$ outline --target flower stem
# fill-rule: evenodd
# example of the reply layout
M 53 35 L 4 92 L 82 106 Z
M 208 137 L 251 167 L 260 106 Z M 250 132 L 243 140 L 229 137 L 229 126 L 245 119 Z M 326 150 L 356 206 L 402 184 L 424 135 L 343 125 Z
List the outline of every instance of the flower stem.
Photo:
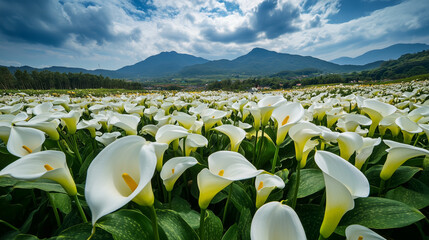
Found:
M 150 208 L 150 214 L 152 225 L 154 235 L 154 239 L 157 240 L 159 240 L 159 236 L 157 220 L 157 216 L 156 211 L 154 207 L 154 205 L 153 204 Z
M 260 167 L 259 164 L 260 159 L 263 146 L 264 140 L 265 126 L 262 126 L 262 132 L 260 140 L 259 148 L 257 156 L 257 160 L 255 165 L 258 169 Z
M 87 223 L 88 221 L 85 214 L 79 201 L 77 195 L 75 195 L 74 198 L 75 202 L 81 217 L 84 223 Z
M 62 225 L 61 224 L 57 208 L 56 207 L 56 206 L 51 194 L 48 192 L 47 191 L 47 195 L 49 199 L 49 201 L 52 207 L 54 215 L 55 215 L 55 217 L 58 228 Z
M 325 239 L 320 233 L 319 236 L 318 240 L 324 240 Z
M 204 220 L 206 213 L 206 209 L 201 209 L 200 220 L 200 225 L 199 230 L 200 240 L 204 240 Z
M 382 179 L 381 178 L 380 183 L 379 189 L 378 196 L 381 197 L 384 190 L 385 184 L 386 181 Z
M 229 187 L 229 191 L 226 202 L 223 214 L 222 222 L 223 226 L 226 218 L 226 216 L 227 212 L 229 203 L 231 197 L 232 191 L 232 183 Z
M 172 198 L 172 196 L 171 191 L 167 191 L 168 197 L 168 205 L 171 210 L 172 206 L 172 202 L 171 204 Z
M 272 165 L 271 173 L 274 173 L 275 171 L 277 159 L 278 157 L 279 147 L 280 146 L 276 145 L 276 148 L 273 160 Z
M 256 130 L 256 135 L 254 143 L 253 154 L 253 164 L 256 164 L 256 151 L 258 140 L 258 135 L 259 129 Z
M 296 181 L 295 183 L 293 195 L 291 207 L 294 209 L 295 209 L 296 205 L 298 192 L 299 188 L 300 178 L 300 162 L 297 162 L 296 173 Z
M 414 142 L 413 146 L 417 146 L 416 145 L 421 135 L 419 134 L 418 133 L 416 140 Z

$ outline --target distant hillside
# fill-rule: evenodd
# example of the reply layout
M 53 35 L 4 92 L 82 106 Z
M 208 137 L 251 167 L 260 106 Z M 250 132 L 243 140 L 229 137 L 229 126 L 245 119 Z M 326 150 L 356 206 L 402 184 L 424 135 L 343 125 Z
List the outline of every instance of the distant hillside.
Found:
M 382 60 L 384 61 L 389 60 L 393 60 L 397 59 L 402 55 L 409 53 L 416 53 L 425 50 L 429 50 L 429 45 L 425 44 L 396 44 L 386 48 L 369 51 L 364 54 L 354 58 L 347 57 L 343 57 L 332 60 L 330 62 L 343 65 L 347 64 L 362 65 Z
M 101 75 L 105 77 L 137 80 L 156 79 L 167 79 L 176 77 L 209 79 L 215 76 L 221 78 L 229 77 L 232 75 L 243 77 L 256 76 L 266 76 L 278 73 L 282 71 L 294 71 L 311 68 L 326 73 L 339 73 L 361 71 L 375 68 L 379 66 L 381 62 L 376 62 L 362 66 L 348 65 L 339 65 L 309 56 L 302 56 L 283 53 L 279 53 L 260 48 L 255 48 L 247 54 L 239 57 L 233 60 L 219 60 L 211 61 L 191 55 L 174 52 L 164 52 L 150 57 L 133 65 L 123 67 L 117 70 L 106 70 L 102 69 L 90 70 L 79 68 L 73 68 L 57 66 L 39 69 L 27 66 L 19 67 L 8 67 L 13 74 L 17 69 L 29 72 L 46 70 L 54 72 L 65 73 L 86 73 L 96 75 Z
M 283 71 L 294 71 L 309 68 L 317 69 L 324 72 L 349 72 L 366 70 L 377 66 L 381 63 L 365 66 L 354 66 L 350 65 L 342 66 L 313 57 L 288 54 L 271 51 L 260 48 L 255 48 L 247 54 L 232 60 L 222 60 L 212 61 L 205 63 L 186 67 L 178 73 L 179 76 L 184 77 L 202 77 L 212 75 L 225 75 L 230 74 L 250 76 L 261 76 L 274 74 Z
M 429 73 L 429 50 L 428 50 L 413 54 L 406 54 L 402 56 L 396 60 L 392 60 L 382 63 L 380 67 L 369 71 L 362 72 L 361 74 L 367 78 L 376 79 L 395 79 L 408 77 L 416 75 L 424 74 Z
M 163 52 L 157 55 L 149 57 L 143 61 L 137 63 L 133 65 L 123 67 L 117 70 L 116 72 L 124 75 L 130 78 L 149 77 L 161 77 L 165 76 L 170 75 L 179 71 L 183 68 L 189 66 L 197 64 L 202 64 L 208 62 L 206 59 L 186 54 L 181 54 L 174 51 L 169 52 Z

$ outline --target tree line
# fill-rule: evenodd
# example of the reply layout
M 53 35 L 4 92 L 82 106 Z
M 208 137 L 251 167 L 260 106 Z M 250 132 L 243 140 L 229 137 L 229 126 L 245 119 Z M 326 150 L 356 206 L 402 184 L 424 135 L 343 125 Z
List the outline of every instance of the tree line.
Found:
M 115 89 L 118 88 L 123 89 L 136 90 L 143 89 L 143 84 L 138 82 L 134 82 L 117 79 L 112 79 L 98 75 L 79 73 L 66 73 L 52 72 L 47 70 L 27 72 L 26 70 L 22 71 L 18 69 L 12 74 L 7 67 L 0 67 L 0 89 L 78 89 L 101 88 Z

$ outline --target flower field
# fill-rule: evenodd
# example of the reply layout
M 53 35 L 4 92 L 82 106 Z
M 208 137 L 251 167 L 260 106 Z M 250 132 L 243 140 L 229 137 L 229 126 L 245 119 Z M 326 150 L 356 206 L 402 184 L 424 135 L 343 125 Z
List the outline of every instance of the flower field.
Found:
M 244 93 L 220 92 L 167 92 L 104 94 L 59 94 L 52 92 L 29 94 L 19 92 L 4 94 L 0 99 L 0 239 L 185 239 L 224 240 L 243 239 L 262 240 L 291 239 L 429 239 L 429 80 L 413 82 L 378 85 L 360 85 L 315 87 L 286 91 Z

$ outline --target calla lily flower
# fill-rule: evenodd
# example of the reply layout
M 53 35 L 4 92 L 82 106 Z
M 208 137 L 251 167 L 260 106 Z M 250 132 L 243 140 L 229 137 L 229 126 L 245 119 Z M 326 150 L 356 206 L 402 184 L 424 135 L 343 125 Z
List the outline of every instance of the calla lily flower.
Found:
M 51 114 L 45 115 L 44 113 L 43 115 L 39 115 L 34 117 L 27 121 L 22 121 L 15 123 L 16 126 L 29 127 L 34 128 L 40 130 L 44 132 L 53 140 L 59 140 L 59 134 L 57 130 L 57 126 L 58 127 L 60 123 L 58 119 L 54 119 L 52 120 Z
M 48 150 L 46 151 L 38 152 L 33 154 L 27 155 L 10 164 L 0 171 L 0 176 L 4 176 L 7 175 L 17 179 L 28 180 L 34 180 L 39 178 L 48 179 L 58 182 L 70 196 L 75 196 L 77 193 L 76 186 L 67 166 L 65 154 L 63 152 Z
M 305 112 L 304 109 L 300 103 L 296 102 L 294 103 L 287 103 L 280 106 L 274 110 L 273 110 L 272 114 L 272 118 L 274 118 L 277 123 L 277 133 L 276 144 L 279 145 L 283 142 L 289 130 L 293 125 L 294 124 L 299 121 L 303 118 Z
M 399 127 L 401 130 L 403 134 L 404 139 L 404 143 L 409 144 L 411 141 L 414 135 L 414 134 L 419 133 L 423 131 L 419 126 L 418 124 L 412 121 L 407 117 L 405 116 L 403 116 L 396 119 L 395 122 Z
M 113 125 L 122 129 L 125 130 L 126 134 L 129 135 L 136 135 L 137 133 L 137 128 L 139 121 L 140 123 L 140 118 L 134 115 L 124 114 L 114 114 L 109 120 L 109 124 Z
M 276 175 L 266 174 L 261 174 L 257 176 L 256 177 L 255 181 L 256 195 L 256 207 L 258 208 L 262 206 L 264 204 L 268 197 L 271 192 L 276 188 L 282 189 L 286 186 L 284 182 L 281 178 Z
M 237 152 L 242 141 L 245 137 L 246 136 L 246 132 L 242 129 L 233 125 L 226 124 L 224 125 L 219 126 L 213 129 L 223 133 L 229 137 L 231 144 L 231 151 Z
M 51 102 L 45 102 L 40 104 L 39 104 L 33 108 L 32 113 L 35 115 L 39 115 L 43 114 L 50 113 L 53 107 L 53 103 Z
M 307 141 L 304 147 L 301 160 L 300 163 L 300 168 L 304 168 L 306 164 L 308 156 L 311 151 L 315 149 L 315 148 L 319 143 L 319 141 L 317 140 L 310 140 L 308 141 Z
M 107 146 L 116 140 L 122 134 L 119 132 L 113 132 L 111 133 L 105 133 L 100 136 L 96 136 L 95 139 L 100 142 L 104 145 Z
M 415 157 L 424 155 L 429 157 L 429 150 L 412 146 L 407 144 L 404 144 L 389 140 L 383 140 L 385 144 L 389 146 L 389 149 L 385 149 L 388 153 L 385 163 L 380 174 L 380 178 L 384 180 L 388 180 L 399 167 L 408 160 Z
M 156 127 L 158 126 L 152 124 L 148 124 L 148 125 L 143 126 L 141 130 L 140 129 L 140 133 L 144 135 L 149 134 L 154 137 L 155 137 L 156 134 L 159 128 L 160 127 Z
M 311 138 L 316 136 L 320 136 L 322 132 L 322 130 L 315 125 L 311 123 L 307 122 L 300 122 L 302 123 L 298 123 L 291 127 L 289 131 L 289 135 L 292 139 L 294 141 L 296 158 L 298 162 L 302 160 L 302 155 L 304 151 L 304 148 L 306 144 Z
M 186 151 L 185 152 L 185 155 L 188 156 L 192 153 L 190 152 L 194 152 L 196 151 L 198 147 L 202 147 L 207 146 L 208 142 L 208 141 L 204 136 L 197 134 L 191 134 L 186 137 L 185 148 L 184 150 L 183 149 L 183 139 L 181 139 L 179 143 L 179 147 L 181 147 L 182 151 Z
M 361 126 L 367 126 L 371 125 L 372 121 L 371 119 L 363 115 L 357 114 L 344 114 L 343 117 L 338 120 L 337 124 L 337 128 L 343 132 L 356 132 L 357 128 Z
M 376 233 L 370 229 L 361 225 L 355 224 L 347 227 L 345 231 L 346 236 L 346 240 L 386 240 L 385 238 Z
M 193 157 L 176 157 L 168 160 L 164 165 L 160 173 L 160 176 L 162 179 L 167 191 L 171 192 L 173 188 L 175 183 L 180 176 L 185 172 L 185 170 L 197 164 L 199 162 Z
M 275 108 L 286 102 L 286 98 L 285 100 L 282 96 L 275 95 L 277 96 L 267 96 L 260 100 L 257 104 L 258 107 L 260 111 L 261 118 L 261 122 L 262 126 L 266 126 Z
M 226 116 L 228 114 L 224 111 L 223 111 L 212 109 L 204 109 L 201 113 L 201 118 L 204 123 L 205 131 L 207 134 L 207 131 L 211 129 L 215 124 L 221 124 L 221 122 L 222 118 Z
M 345 133 L 341 133 L 337 139 L 339 148 L 340 150 L 340 156 L 346 160 L 350 160 L 349 159 L 357 149 L 360 149 L 363 145 L 363 138 L 358 134 L 354 132 L 343 132 Z
M 375 138 L 363 138 L 363 144 L 361 148 L 360 148 L 356 151 L 355 164 L 356 168 L 361 169 L 363 165 L 370 156 L 372 154 L 374 147 L 380 144 L 381 142 L 381 138 L 373 139 Z
M 327 127 L 330 128 L 335 124 L 337 120 L 345 115 L 345 112 L 344 112 L 342 107 L 336 107 L 338 108 L 333 108 L 330 110 L 326 112 L 327 120 Z
M 198 187 L 200 192 L 199 199 L 199 205 L 201 209 L 206 209 L 215 195 L 234 181 L 248 179 L 256 176 L 262 172 L 262 170 L 258 170 L 243 156 L 237 152 L 227 151 L 219 151 L 212 154 L 208 157 L 208 168 L 203 169 L 197 176 Z
M 320 234 L 325 238 L 328 238 L 334 231 L 342 217 L 346 212 L 354 208 L 354 199 L 360 197 L 366 197 L 369 195 L 370 185 L 364 174 L 351 164 L 340 157 L 332 153 L 324 151 L 317 151 L 315 155 L 315 161 L 323 173 L 326 189 L 326 205 L 324 217 L 320 230 Z
M 367 99 L 363 101 L 362 110 L 362 112 L 368 114 L 372 121 L 369 132 L 368 136 L 372 137 L 375 131 L 375 130 L 382 119 L 387 116 L 394 113 L 397 109 L 397 108 L 389 104 L 381 102 L 377 100 L 373 99 Z
M 419 125 L 425 133 L 428 139 L 429 139 L 429 124 L 419 124 Z
M 68 133 L 73 134 L 76 132 L 77 128 L 77 124 L 81 116 L 81 112 L 73 110 L 66 114 L 64 114 L 59 118 L 64 121 L 66 126 L 67 126 Z
M 251 227 L 251 240 L 280 240 L 287 239 L 302 240 L 306 240 L 306 237 L 304 229 L 298 216 L 294 210 L 290 207 L 279 202 L 271 202 L 264 205 L 257 210 L 252 220 Z
M 127 136 L 117 140 L 102 150 L 91 163 L 88 169 L 85 187 L 85 197 L 92 214 L 92 223 L 94 224 L 99 218 L 120 208 L 132 200 L 141 205 L 145 205 L 153 203 L 153 193 L 147 190 L 151 189 L 150 182 L 155 171 L 157 160 L 152 144 L 147 144 L 146 140 L 139 136 Z
M 7 148 L 10 153 L 14 155 L 19 157 L 23 157 L 26 155 L 40 151 L 43 144 L 45 140 L 45 134 L 41 131 L 37 129 L 22 127 L 12 127 L 10 132 L 10 136 L 7 144 Z
M 8 114 L 0 115 L 0 140 L 1 138 L 4 143 L 7 143 L 10 135 L 11 129 L 13 125 L 19 122 L 24 121 L 28 118 L 28 115 L 26 113 L 22 112 L 20 114 L 19 112 L 16 116 L 14 115 Z
M 181 112 L 176 112 L 174 113 L 172 118 L 177 121 L 180 125 L 187 129 L 189 129 L 193 126 L 194 122 L 198 119 L 194 116 L 192 116 L 188 114 Z
M 96 130 L 98 130 L 101 128 L 101 124 L 99 123 L 97 119 L 93 119 L 89 120 L 84 120 L 80 121 L 77 125 L 77 129 L 87 129 L 90 133 L 92 138 L 95 138 L 96 136 Z
M 185 137 L 190 134 L 187 129 L 183 127 L 175 125 L 165 125 L 161 127 L 160 127 L 157 132 L 155 136 L 156 142 L 169 144 L 174 140 Z
M 396 137 L 399 133 L 400 129 L 398 125 L 395 123 L 396 119 L 404 115 L 401 114 L 396 112 L 392 114 L 383 118 L 384 119 L 380 121 L 379 126 L 379 131 L 381 136 L 385 135 L 386 130 L 389 129 L 394 137 Z

